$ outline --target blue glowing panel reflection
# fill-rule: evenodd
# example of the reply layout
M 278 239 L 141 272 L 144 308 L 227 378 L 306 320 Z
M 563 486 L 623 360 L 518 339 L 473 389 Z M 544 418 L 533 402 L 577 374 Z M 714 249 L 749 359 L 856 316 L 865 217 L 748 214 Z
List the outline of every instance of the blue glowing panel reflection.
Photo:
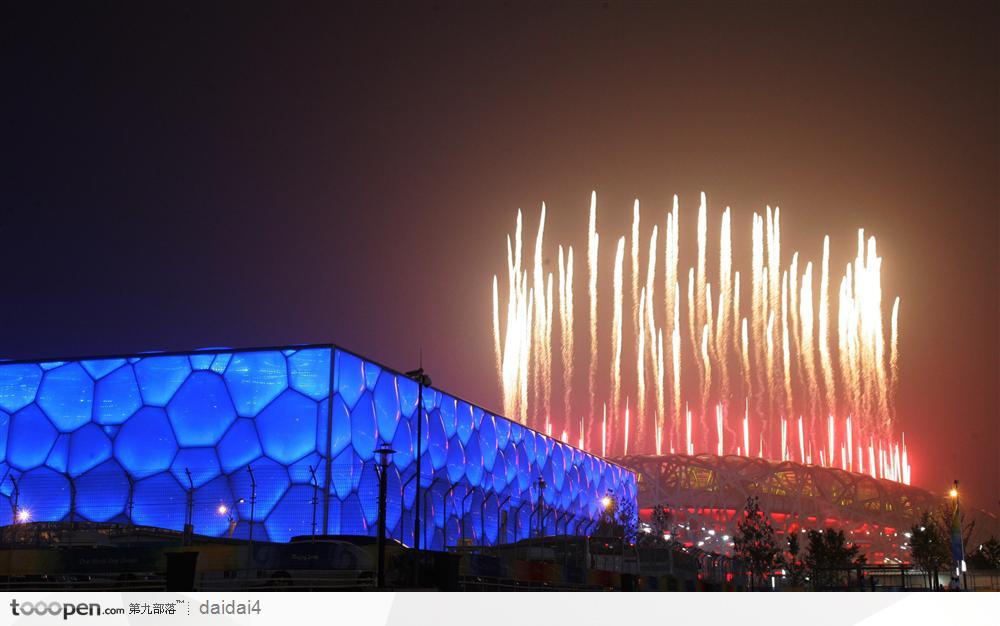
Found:
M 549 533 L 583 534 L 592 529 L 601 512 L 600 498 L 608 493 L 635 502 L 635 474 L 437 390 L 424 388 L 422 421 L 417 410 L 421 390 L 413 380 L 355 355 L 327 345 L 275 350 L 211 350 L 182 355 L 139 355 L 127 358 L 37 363 L 0 363 L 0 525 L 15 518 L 37 521 L 80 520 L 139 524 L 181 530 L 189 500 L 196 534 L 247 537 L 277 542 L 312 533 L 371 535 L 376 529 L 379 447 L 387 444 L 393 449 L 388 474 L 387 527 L 393 538 L 412 546 L 417 488 L 418 429 L 421 470 L 421 545 L 440 550 L 464 537 L 478 543 L 512 542 L 528 536 L 541 478 L 547 483 L 540 496 L 553 513 L 545 518 Z

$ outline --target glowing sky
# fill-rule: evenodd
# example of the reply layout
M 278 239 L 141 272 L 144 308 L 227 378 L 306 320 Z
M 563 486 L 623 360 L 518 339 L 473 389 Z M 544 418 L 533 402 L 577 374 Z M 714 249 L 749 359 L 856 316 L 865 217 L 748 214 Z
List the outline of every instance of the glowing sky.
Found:
M 416 365 L 419 347 L 436 384 L 496 409 L 501 408 L 490 324 L 490 283 L 516 208 L 535 214 L 545 200 L 549 240 L 587 242 L 587 205 L 592 188 L 601 198 L 602 267 L 611 267 L 617 236 L 628 234 L 636 195 L 649 210 L 667 210 L 675 192 L 687 207 L 705 190 L 715 211 L 731 205 L 733 232 L 748 233 L 753 213 L 778 204 L 786 214 L 781 236 L 788 250 L 814 250 L 831 236 L 831 266 L 840 267 L 852 256 L 857 227 L 878 238 L 885 290 L 903 301 L 900 325 L 905 330 L 897 411 L 914 459 L 913 483 L 940 492 L 958 477 L 975 503 L 995 511 L 1000 490 L 998 390 L 998 59 L 995 3 L 961 3 L 931 7 L 887 3 L 808 7 L 798 5 L 630 8 L 613 3 L 543 9 L 515 2 L 472 10 L 449 1 L 393 13 L 341 3 L 318 12 L 289 7 L 232 11 L 197 6 L 91 15 L 81 6 L 59 12 L 5 13 L 1 35 L 5 84 L 0 226 L 4 284 L 0 352 L 19 357 L 332 340 L 405 370 Z M 734 267 L 749 264 L 748 240 L 734 237 Z M 586 291 L 577 290 L 577 315 L 586 312 Z M 576 250 L 578 269 L 586 262 L 585 246 Z

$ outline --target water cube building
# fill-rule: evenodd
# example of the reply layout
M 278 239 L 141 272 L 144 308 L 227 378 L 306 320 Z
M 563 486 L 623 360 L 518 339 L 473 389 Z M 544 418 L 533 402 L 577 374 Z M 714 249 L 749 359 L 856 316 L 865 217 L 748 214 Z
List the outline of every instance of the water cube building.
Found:
M 407 545 L 414 543 L 419 385 L 402 374 L 331 344 L 245 350 L 226 349 L 51 361 L 0 362 L 0 525 L 31 521 L 82 521 L 133 524 L 180 530 L 190 523 L 194 533 L 284 542 L 297 535 L 320 534 L 375 535 L 378 512 L 378 446 L 388 444 L 394 450 L 389 465 L 386 521 L 389 535 Z M 421 454 L 421 545 L 438 550 L 463 541 L 489 545 L 510 542 L 536 534 L 586 534 L 595 529 L 607 494 L 635 509 L 636 475 L 632 471 L 534 431 L 435 388 L 424 387 Z

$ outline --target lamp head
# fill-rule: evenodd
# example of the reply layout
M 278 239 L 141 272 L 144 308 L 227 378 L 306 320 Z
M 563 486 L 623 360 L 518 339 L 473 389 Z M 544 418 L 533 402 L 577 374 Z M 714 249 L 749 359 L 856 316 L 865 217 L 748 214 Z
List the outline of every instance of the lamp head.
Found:
M 419 368 L 405 373 L 405 376 L 423 386 L 432 386 L 431 378 L 425 374 L 423 368 Z

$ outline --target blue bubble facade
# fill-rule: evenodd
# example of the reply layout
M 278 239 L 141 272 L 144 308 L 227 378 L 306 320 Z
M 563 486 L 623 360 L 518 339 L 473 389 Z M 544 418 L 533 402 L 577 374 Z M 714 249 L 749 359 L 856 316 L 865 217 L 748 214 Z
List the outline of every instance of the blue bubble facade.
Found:
M 17 521 L 82 521 L 128 523 L 180 530 L 189 522 L 197 534 L 287 541 L 295 535 L 322 534 L 374 535 L 378 514 L 378 447 L 386 443 L 394 449 L 388 473 L 387 528 L 394 539 L 413 545 L 419 385 L 403 375 L 331 345 L 267 350 L 215 351 L 52 362 L 0 364 L 0 526 Z M 421 485 L 421 545 L 435 550 L 464 541 L 487 545 L 535 536 L 541 524 L 546 534 L 585 534 L 595 529 L 605 494 L 635 503 L 636 478 L 633 472 L 540 434 L 429 386 L 423 390 Z

